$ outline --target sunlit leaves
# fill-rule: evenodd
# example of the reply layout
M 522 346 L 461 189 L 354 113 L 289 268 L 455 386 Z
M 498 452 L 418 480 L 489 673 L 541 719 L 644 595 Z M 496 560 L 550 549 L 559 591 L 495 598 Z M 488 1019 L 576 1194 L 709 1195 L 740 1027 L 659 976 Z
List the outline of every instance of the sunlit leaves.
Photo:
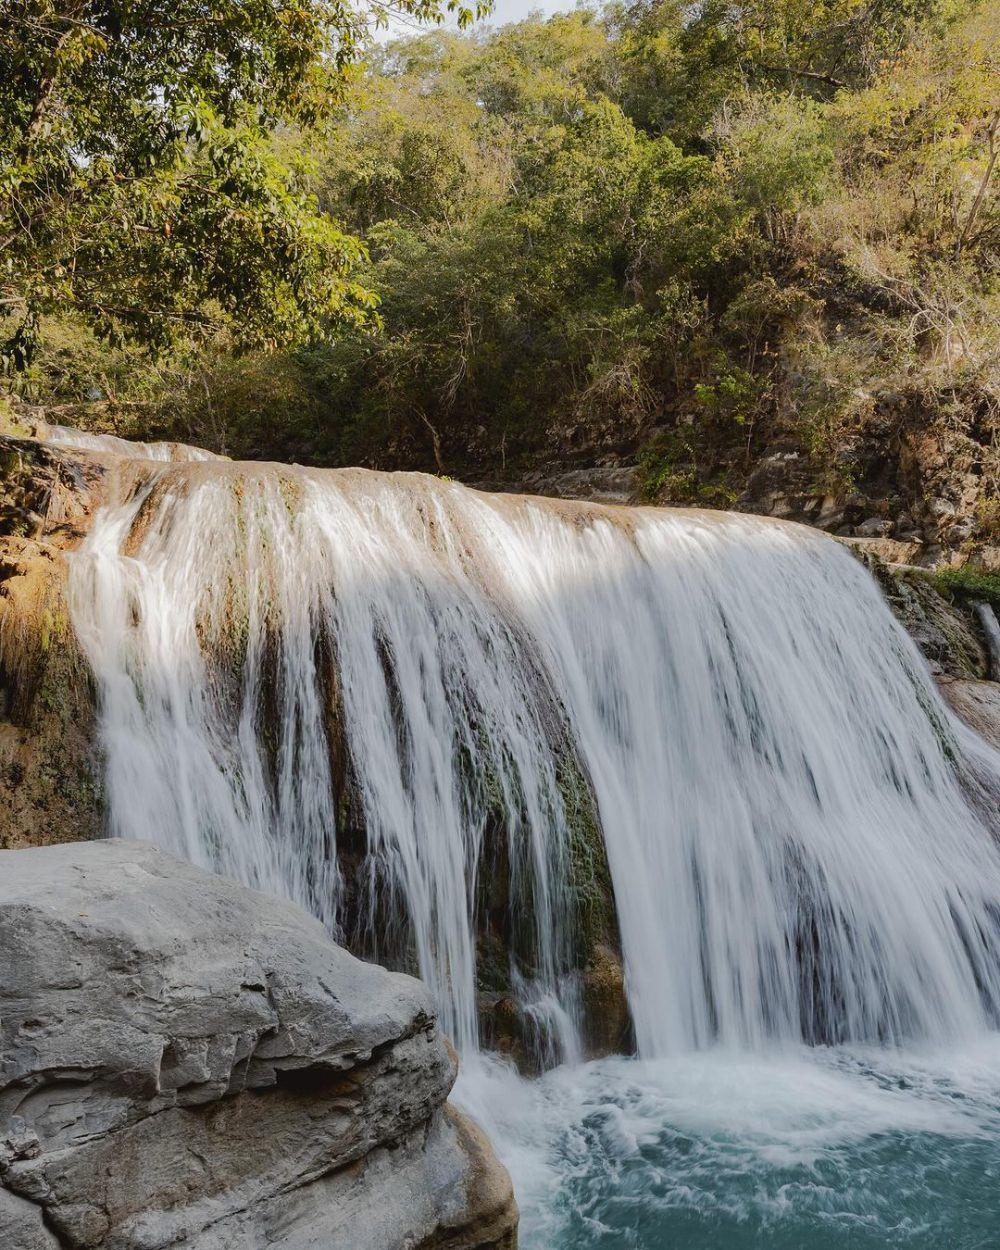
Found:
M 268 344 L 296 341 L 368 319 L 376 299 L 356 278 L 365 249 L 325 215 L 303 185 L 299 171 L 283 162 L 276 128 L 314 126 L 332 117 L 377 13 L 339 0 L 13 0 L 0 4 L 0 302 L 0 328 L 24 347 L 7 358 L 23 360 L 39 316 L 60 311 L 81 314 L 111 338 L 134 337 L 164 347 L 181 337 L 210 336 L 223 327 L 236 342 Z M 451 11 L 464 23 L 485 6 L 468 9 L 454 0 L 402 0 L 396 8 L 426 21 Z

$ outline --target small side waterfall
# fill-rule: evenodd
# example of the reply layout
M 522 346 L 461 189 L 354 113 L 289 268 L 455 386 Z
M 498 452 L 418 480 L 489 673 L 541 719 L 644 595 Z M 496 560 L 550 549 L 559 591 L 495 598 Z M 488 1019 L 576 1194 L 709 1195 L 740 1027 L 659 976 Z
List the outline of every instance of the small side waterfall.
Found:
M 214 461 L 220 459 L 216 454 L 203 449 L 185 444 L 166 442 L 143 443 L 130 441 L 111 434 L 97 434 L 71 427 L 41 421 L 36 423 L 36 436 L 43 441 L 62 447 L 128 458 L 139 458 L 162 462 L 181 461 Z
M 946 1040 L 995 1026 L 1000 1002 L 1000 814 L 974 776 L 1000 776 L 1000 760 L 946 711 L 914 646 L 892 619 L 867 571 L 832 540 L 796 526 L 727 514 L 601 507 L 481 494 L 431 477 L 215 463 L 150 466 L 139 488 L 99 515 L 71 570 L 71 615 L 98 681 L 112 833 L 146 838 L 261 887 L 290 894 L 336 930 L 353 915 L 362 941 L 409 955 L 440 1001 L 445 1026 L 466 1050 L 477 1046 L 477 915 L 496 891 L 507 920 L 504 938 L 529 1010 L 562 1022 L 564 1052 L 572 1052 L 580 804 L 593 806 L 610 866 L 639 1051 L 648 1057 L 718 1042 L 752 1048 L 774 1040 Z M 347 827 L 363 829 L 363 846 L 345 845 Z

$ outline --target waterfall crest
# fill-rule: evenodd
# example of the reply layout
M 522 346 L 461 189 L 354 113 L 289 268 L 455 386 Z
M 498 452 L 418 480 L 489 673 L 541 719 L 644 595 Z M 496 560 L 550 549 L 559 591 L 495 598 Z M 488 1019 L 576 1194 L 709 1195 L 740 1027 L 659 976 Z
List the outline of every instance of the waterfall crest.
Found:
M 170 442 L 144 442 L 130 441 L 115 435 L 93 433 L 72 427 L 37 420 L 34 424 L 34 436 L 41 441 L 61 447 L 96 453 L 101 455 L 150 460 L 162 462 L 179 461 L 214 461 L 222 458 L 204 449 L 185 444 Z
M 445 1026 L 466 1050 L 477 1046 L 477 919 L 501 877 L 505 940 L 528 1010 L 548 1018 L 571 1056 L 578 1002 L 573 960 L 580 926 L 577 871 L 581 793 L 604 835 L 639 1052 L 653 1056 L 712 1043 L 752 1048 L 773 1040 L 945 1040 L 993 1027 L 1000 1004 L 1000 816 L 975 776 L 1000 777 L 1000 759 L 947 712 L 915 647 L 891 616 L 868 572 L 833 540 L 795 525 L 730 514 L 613 508 L 480 493 L 423 475 L 301 469 L 221 462 L 151 465 L 125 500 L 102 510 L 71 565 L 71 614 L 98 683 L 112 833 L 143 838 L 306 905 L 335 931 L 353 914 L 378 953 L 388 940 L 410 956 L 439 999 Z M 351 822 L 363 830 L 363 846 L 344 843 Z

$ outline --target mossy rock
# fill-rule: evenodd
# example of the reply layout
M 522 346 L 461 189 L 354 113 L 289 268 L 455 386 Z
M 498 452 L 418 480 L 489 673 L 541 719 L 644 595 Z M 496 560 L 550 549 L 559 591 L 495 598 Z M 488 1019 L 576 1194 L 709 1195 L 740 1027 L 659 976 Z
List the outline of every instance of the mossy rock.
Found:
M 584 972 L 581 988 L 583 1027 L 583 1045 L 586 1058 L 596 1058 L 612 1054 L 629 1054 L 635 1051 L 635 1034 L 628 1003 L 625 975 L 622 958 L 618 949 L 601 944 L 592 951 L 590 961 Z
M 936 675 L 960 678 L 985 678 L 988 670 L 988 656 L 972 613 L 957 596 L 942 594 L 941 574 L 916 568 L 889 566 L 869 552 L 854 552 L 876 577 L 891 610 L 916 643 Z
M 567 911 L 563 917 L 569 945 L 562 953 L 568 990 L 575 982 L 584 1048 L 588 1055 L 595 1056 L 630 1050 L 632 1033 L 624 982 L 614 893 L 595 795 L 564 725 L 558 751 L 556 781 L 565 820 L 566 842 Z M 491 863 L 482 888 L 477 944 L 477 981 L 482 1039 L 486 1045 L 510 1056 L 522 1071 L 537 1072 L 554 1059 L 550 1040 L 541 1035 L 536 1018 L 517 999 L 515 968 L 530 979 L 533 972 L 530 940 L 531 916 L 520 916 L 520 925 L 514 925 L 503 811 L 497 810 L 490 850 Z M 501 787 L 486 785 L 487 793 L 498 794 Z
M 100 759 L 97 754 L 93 688 L 88 668 L 70 627 L 64 597 L 65 563 L 61 554 L 40 543 L 0 537 L 0 737 L 0 848 L 40 845 L 101 836 L 104 824 Z

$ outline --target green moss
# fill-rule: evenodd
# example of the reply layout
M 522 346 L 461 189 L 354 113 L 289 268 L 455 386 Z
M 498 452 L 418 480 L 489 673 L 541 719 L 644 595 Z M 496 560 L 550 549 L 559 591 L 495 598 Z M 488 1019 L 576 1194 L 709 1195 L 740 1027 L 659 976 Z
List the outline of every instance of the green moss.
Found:
M 478 938 L 477 983 L 481 992 L 509 994 L 511 957 L 528 976 L 536 957 L 537 936 L 536 921 L 530 910 L 532 887 L 530 862 L 509 845 L 507 830 L 523 825 L 522 797 L 510 787 L 511 770 L 501 779 L 494 753 L 488 748 L 473 753 L 465 746 L 458 751 L 458 765 L 473 819 L 485 821 L 484 859 L 480 867 L 478 887 Z M 609 870 L 592 790 L 570 744 L 566 740 L 557 749 L 553 820 L 564 823 L 565 835 L 563 870 L 569 893 L 563 904 L 569 942 L 562 953 L 569 967 L 580 972 L 588 966 L 599 943 L 617 946 L 615 910 Z
M 502 994 L 510 992 L 510 959 L 503 941 L 497 933 L 488 930 L 478 934 L 476 973 L 477 988 L 480 993 L 498 993 Z
M 42 617 L 40 640 L 41 669 L 37 689 L 38 704 L 45 713 L 55 716 L 64 724 L 70 719 L 79 702 L 81 689 L 86 689 L 88 677 L 73 649 L 67 647 L 66 626 L 61 614 L 47 610 Z
M 594 795 L 576 759 L 571 755 L 565 755 L 560 764 L 557 779 L 566 814 L 570 860 L 570 880 L 574 901 L 576 939 L 575 962 L 582 966 L 589 963 L 595 947 L 601 942 L 617 944 L 614 896 L 602 831 L 598 819 Z
M 39 646 L 42 653 L 48 652 L 54 643 L 65 642 L 68 636 L 69 624 L 66 614 L 61 607 L 47 608 L 42 612 L 39 625 Z
M 0 394 L 0 433 L 19 438 L 27 438 L 31 436 L 31 427 L 19 418 L 8 397 Z
M 983 571 L 967 565 L 957 568 L 946 568 L 930 574 L 929 578 L 939 593 L 954 601 L 981 600 L 989 603 L 995 611 L 1000 612 L 1000 573 Z
M 101 801 L 101 787 L 93 772 L 89 761 L 74 754 L 67 756 L 61 744 L 54 744 L 45 753 L 38 769 L 39 776 L 44 782 L 48 798 L 43 800 L 49 807 L 53 800 L 59 800 L 59 805 L 70 811 L 92 816 L 95 820 Z
M 16 752 L 0 776 L 0 807 L 10 819 L 0 836 L 0 845 L 44 844 L 51 841 L 98 836 L 103 826 L 102 794 L 93 738 L 93 686 L 87 666 L 71 633 L 62 602 L 57 601 L 38 613 L 31 652 L 14 671 L 0 669 L 0 683 L 8 697 L 7 714 L 18 729 Z
M 279 489 L 286 509 L 290 517 L 295 517 L 300 509 L 301 501 L 301 482 L 283 474 L 279 479 Z

